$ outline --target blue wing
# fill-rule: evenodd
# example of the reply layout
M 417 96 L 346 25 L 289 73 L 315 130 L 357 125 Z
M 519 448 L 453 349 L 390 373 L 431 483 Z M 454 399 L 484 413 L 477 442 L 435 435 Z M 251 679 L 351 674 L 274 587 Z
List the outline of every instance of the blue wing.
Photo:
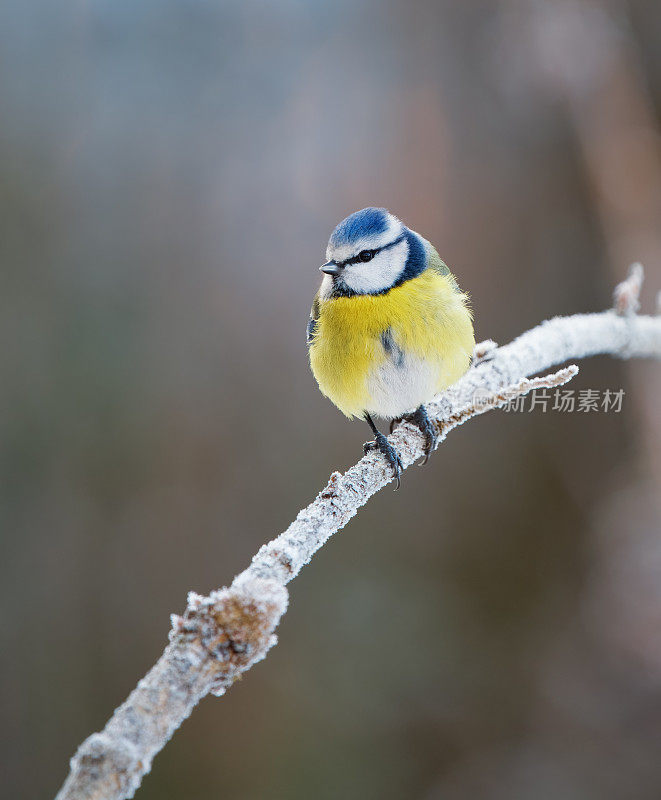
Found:
M 306 342 L 309 347 L 313 342 L 319 316 L 319 305 L 318 294 L 314 299 L 307 327 L 307 331 Z

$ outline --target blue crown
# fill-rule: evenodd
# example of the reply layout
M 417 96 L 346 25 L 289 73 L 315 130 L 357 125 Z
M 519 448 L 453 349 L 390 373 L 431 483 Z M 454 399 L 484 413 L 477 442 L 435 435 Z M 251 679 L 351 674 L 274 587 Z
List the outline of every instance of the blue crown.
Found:
M 365 237 L 375 236 L 386 231 L 388 227 L 388 219 L 389 213 L 385 208 L 368 207 L 352 214 L 339 223 L 331 234 L 329 242 L 329 247 L 337 247 L 353 243 Z

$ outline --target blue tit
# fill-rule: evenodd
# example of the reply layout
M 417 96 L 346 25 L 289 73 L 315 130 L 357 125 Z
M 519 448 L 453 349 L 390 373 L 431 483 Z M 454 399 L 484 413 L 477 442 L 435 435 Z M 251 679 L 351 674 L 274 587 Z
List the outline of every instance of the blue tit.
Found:
M 307 334 L 311 368 L 321 391 L 348 417 L 363 417 L 376 438 L 364 447 L 379 450 L 391 465 L 399 488 L 402 464 L 398 453 L 374 424 L 373 416 L 393 420 L 407 418 L 419 427 L 425 436 L 425 464 L 435 445 L 437 433 L 423 406 L 468 370 L 475 341 L 467 295 L 461 292 L 452 274 L 431 244 L 385 209 L 370 207 L 349 215 L 332 231 L 326 252 L 327 261 L 320 268 L 324 276 L 313 303 Z

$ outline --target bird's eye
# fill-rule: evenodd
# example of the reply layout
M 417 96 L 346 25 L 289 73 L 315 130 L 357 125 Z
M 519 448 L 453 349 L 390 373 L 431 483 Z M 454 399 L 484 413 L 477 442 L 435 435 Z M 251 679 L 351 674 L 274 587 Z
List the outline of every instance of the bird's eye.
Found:
M 367 262 L 371 261 L 374 255 L 374 252 L 370 250 L 364 250 L 359 253 L 358 257 L 361 262 Z

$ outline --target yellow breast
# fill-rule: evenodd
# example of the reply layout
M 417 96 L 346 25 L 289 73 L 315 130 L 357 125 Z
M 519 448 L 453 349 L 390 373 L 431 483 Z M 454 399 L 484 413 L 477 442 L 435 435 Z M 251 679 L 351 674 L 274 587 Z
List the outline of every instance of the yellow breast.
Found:
M 418 403 L 426 402 L 460 377 L 468 367 L 474 344 L 473 329 L 466 296 L 457 290 L 451 275 L 442 275 L 434 269 L 428 269 L 424 273 L 381 295 L 362 295 L 319 300 L 319 314 L 310 348 L 310 358 L 312 370 L 322 392 L 347 416 L 359 416 L 366 410 L 379 411 L 371 406 L 370 387 L 374 385 L 374 378 L 393 355 L 393 349 L 384 347 L 384 333 L 389 336 L 398 350 L 417 364 L 422 361 L 432 373 L 428 393 Z M 400 383 L 407 383 L 405 375 Z

